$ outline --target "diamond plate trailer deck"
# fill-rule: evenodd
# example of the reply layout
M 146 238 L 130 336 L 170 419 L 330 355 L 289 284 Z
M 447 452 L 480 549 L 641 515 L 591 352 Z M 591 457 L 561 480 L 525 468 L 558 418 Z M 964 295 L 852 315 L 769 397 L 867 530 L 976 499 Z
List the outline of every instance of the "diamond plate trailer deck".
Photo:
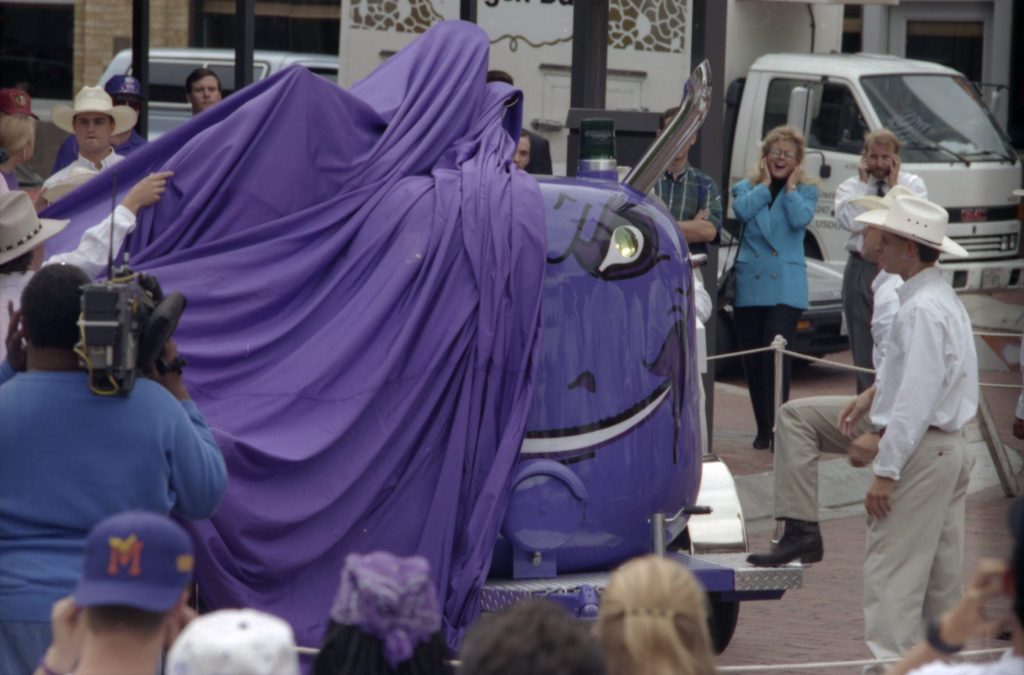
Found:
M 780 598 L 786 590 L 802 588 L 803 568 L 796 564 L 773 568 L 754 567 L 745 561 L 746 553 L 689 555 L 669 550 L 665 556 L 687 567 L 701 582 L 707 592 L 719 594 L 722 602 L 731 602 Z M 546 579 L 488 579 L 481 593 L 481 606 L 484 611 L 493 611 L 531 597 L 544 597 L 558 602 L 581 618 L 596 618 L 599 595 L 607 585 L 611 575 L 610 571 L 568 574 Z

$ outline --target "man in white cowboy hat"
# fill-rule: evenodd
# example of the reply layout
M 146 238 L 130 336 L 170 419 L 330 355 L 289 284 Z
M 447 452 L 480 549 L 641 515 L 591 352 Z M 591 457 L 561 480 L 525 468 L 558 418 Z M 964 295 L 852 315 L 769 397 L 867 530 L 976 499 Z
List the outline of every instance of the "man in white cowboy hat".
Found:
M 32 277 L 34 271 L 41 266 L 44 255 L 44 242 L 62 231 L 70 221 L 38 218 L 30 198 L 23 191 L 12 191 L 0 195 L 0 340 L 6 340 L 10 323 L 9 305 L 18 308 L 22 291 Z M 0 360 L 6 357 L 6 344 L 0 341 Z
M 22 191 L 0 194 L 0 362 L 6 357 L 6 345 L 11 313 L 19 308 L 21 293 L 36 271 L 46 264 L 71 264 L 80 267 L 91 277 L 98 276 L 106 265 L 110 244 L 112 221 L 113 225 L 113 246 L 116 253 L 136 224 L 136 217 L 140 210 L 159 201 L 173 172 L 163 172 L 150 175 L 138 182 L 129 192 L 115 210 L 114 214 L 88 229 L 83 235 L 78 248 L 73 251 L 51 257 L 45 261 L 45 241 L 60 232 L 70 221 L 38 218 L 30 198 Z
M 872 315 L 872 283 L 878 271 L 876 265 L 868 259 L 872 249 L 863 242 L 862 225 L 855 218 L 871 207 L 857 202 L 864 196 L 884 197 L 891 189 L 900 186 L 909 193 L 927 200 L 928 194 L 924 181 L 918 176 L 901 170 L 900 141 L 890 130 L 882 128 L 866 134 L 857 176 L 850 177 L 836 188 L 835 202 L 837 223 L 851 234 L 844 247 L 850 254 L 844 273 L 842 293 L 843 306 L 854 365 L 871 369 L 873 340 L 869 327 Z M 872 375 L 865 373 L 857 373 L 857 393 L 861 392 L 872 384 Z
M 137 121 L 137 113 L 127 105 L 115 106 L 110 95 L 100 87 L 82 87 L 76 98 L 73 109 L 63 104 L 55 106 L 50 117 L 57 128 L 75 134 L 79 147 L 78 159 L 52 175 L 44 184 L 40 197 L 45 198 L 45 191 L 52 185 L 66 178 L 74 167 L 86 167 L 100 171 L 121 161 L 123 157 L 115 153 L 111 145 L 111 136 L 133 129 Z
M 857 219 L 882 230 L 878 248 L 884 269 L 906 281 L 898 291 L 901 303 L 891 328 L 884 361 L 874 386 L 859 396 L 840 413 L 841 431 L 848 434 L 868 410 L 872 428 L 850 443 L 851 461 L 856 465 L 872 464 L 875 477 L 864 501 L 869 515 L 865 557 L 864 601 L 866 642 L 877 658 L 906 654 L 920 638 L 929 619 L 951 609 L 961 597 L 965 502 L 971 463 L 961 431 L 978 410 L 978 366 L 970 320 L 959 298 L 934 266 L 940 253 L 967 258 L 968 252 L 945 235 L 949 215 L 942 207 L 914 197 L 900 197 L 888 211 L 869 211 Z
M 940 252 L 964 258 L 968 252 L 944 235 L 949 216 L 943 208 L 916 197 L 899 197 L 888 210 L 878 209 L 858 216 L 859 221 L 880 229 L 879 253 L 885 272 L 901 276 L 905 283 L 898 290 L 901 305 L 893 321 L 875 385 L 843 404 L 837 396 L 798 400 L 782 407 L 778 417 L 775 482 L 776 516 L 786 520 L 786 533 L 770 553 L 751 561 L 778 565 L 799 558 L 805 562 L 821 560 L 823 549 L 817 527 L 817 482 L 805 483 L 799 478 L 815 468 L 819 449 L 832 449 L 856 434 L 848 450 L 855 467 L 871 464 L 875 476 L 864 500 L 868 518 L 864 581 L 865 633 L 868 646 L 877 658 L 902 655 L 920 639 L 928 619 L 952 607 L 960 597 L 964 509 L 970 462 L 960 430 L 977 411 L 978 392 L 977 361 L 969 319 L 962 303 L 934 266 Z

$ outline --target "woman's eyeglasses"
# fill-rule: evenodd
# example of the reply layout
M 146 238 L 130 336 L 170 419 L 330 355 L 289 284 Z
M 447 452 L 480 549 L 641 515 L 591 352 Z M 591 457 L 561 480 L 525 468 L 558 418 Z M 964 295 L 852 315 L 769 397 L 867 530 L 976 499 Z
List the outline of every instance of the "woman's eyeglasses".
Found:
M 788 160 L 795 160 L 795 154 L 788 151 L 784 152 L 777 148 L 770 150 L 769 156 L 776 157 L 782 156 Z

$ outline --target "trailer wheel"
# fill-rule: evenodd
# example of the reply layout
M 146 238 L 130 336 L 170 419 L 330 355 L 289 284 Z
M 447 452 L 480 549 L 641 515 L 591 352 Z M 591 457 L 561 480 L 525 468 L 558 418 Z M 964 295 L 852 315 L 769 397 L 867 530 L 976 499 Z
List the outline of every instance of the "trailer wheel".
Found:
M 716 654 L 722 654 L 732 639 L 737 624 L 740 604 L 738 601 L 721 601 L 721 593 L 714 592 L 708 594 L 711 610 L 708 620 L 712 644 Z

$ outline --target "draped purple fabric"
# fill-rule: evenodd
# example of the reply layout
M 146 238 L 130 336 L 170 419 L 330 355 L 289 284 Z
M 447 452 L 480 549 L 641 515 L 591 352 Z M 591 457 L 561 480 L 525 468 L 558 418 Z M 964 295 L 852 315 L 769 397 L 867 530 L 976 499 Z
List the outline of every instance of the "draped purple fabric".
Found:
M 345 554 L 378 550 L 427 558 L 443 600 L 445 636 L 453 646 L 478 612 L 478 597 L 501 520 L 533 390 L 540 345 L 540 312 L 545 260 L 544 214 L 538 185 L 511 163 L 521 123 L 521 107 L 511 86 L 485 83 L 489 44 L 484 32 L 468 22 L 447 22 L 435 26 L 347 92 L 297 66 L 244 89 L 118 164 L 118 199 L 147 171 L 175 171 L 163 200 L 143 213 L 127 244 L 133 268 L 155 274 L 166 291 L 180 290 L 190 301 L 174 338 L 189 362 L 184 379 L 224 452 L 231 479 L 219 512 L 209 521 L 187 523 L 198 547 L 197 575 L 202 594 L 213 607 L 249 606 L 274 613 L 293 623 L 299 644 L 317 645 L 323 635 Z M 65 251 L 111 208 L 112 171 L 108 171 L 48 209 L 44 216 L 73 219 L 64 233 L 48 242 L 48 253 Z

